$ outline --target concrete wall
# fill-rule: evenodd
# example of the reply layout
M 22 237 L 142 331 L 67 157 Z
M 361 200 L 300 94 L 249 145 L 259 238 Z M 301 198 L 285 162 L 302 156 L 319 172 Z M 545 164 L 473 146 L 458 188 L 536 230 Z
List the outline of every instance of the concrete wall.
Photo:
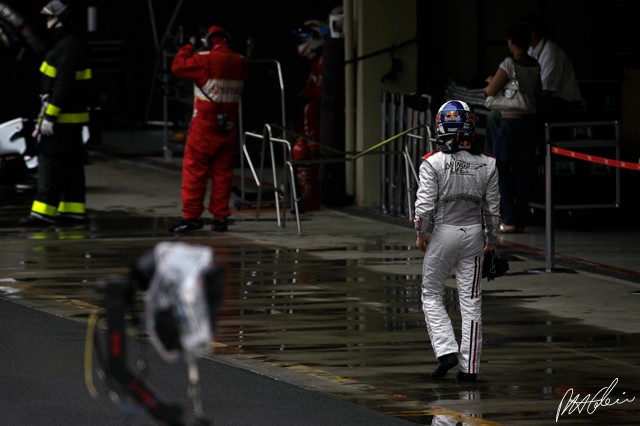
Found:
M 347 96 L 354 96 L 351 103 L 347 101 L 347 120 L 352 120 L 352 126 L 347 125 L 347 150 L 354 150 L 360 152 L 380 142 L 381 138 L 381 123 L 380 104 L 382 91 L 415 92 L 417 85 L 417 52 L 416 43 L 412 42 L 394 50 L 394 57 L 402 63 L 395 79 L 381 80 L 392 69 L 392 60 L 390 52 L 363 59 L 354 64 L 351 71 L 347 70 L 348 85 Z M 351 48 L 355 57 L 361 57 L 376 51 L 400 44 L 416 37 L 416 0 L 354 0 L 345 2 L 345 9 L 351 8 L 351 28 L 353 32 L 353 38 L 347 37 L 347 42 L 351 42 Z M 380 157 L 375 155 L 361 157 L 348 167 L 348 192 L 355 196 L 356 205 L 369 208 L 378 208 L 380 203 Z M 349 92 L 349 85 L 353 91 Z M 348 18 L 349 12 L 344 16 Z

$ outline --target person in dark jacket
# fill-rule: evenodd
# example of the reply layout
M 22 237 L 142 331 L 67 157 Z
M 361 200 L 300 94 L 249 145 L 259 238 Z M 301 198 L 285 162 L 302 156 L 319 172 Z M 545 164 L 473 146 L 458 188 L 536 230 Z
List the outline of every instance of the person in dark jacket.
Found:
M 47 15 L 47 27 L 53 42 L 40 68 L 42 75 L 41 93 L 42 109 L 34 134 L 38 141 L 38 160 L 37 191 L 29 215 L 19 222 L 24 226 L 50 226 L 55 224 L 84 223 L 86 219 L 84 164 L 86 160 L 86 152 L 83 140 L 83 127 L 89 124 L 89 111 L 90 85 L 92 74 L 84 41 L 75 25 L 70 6 L 58 0 L 54 0 L 47 3 L 40 13 Z

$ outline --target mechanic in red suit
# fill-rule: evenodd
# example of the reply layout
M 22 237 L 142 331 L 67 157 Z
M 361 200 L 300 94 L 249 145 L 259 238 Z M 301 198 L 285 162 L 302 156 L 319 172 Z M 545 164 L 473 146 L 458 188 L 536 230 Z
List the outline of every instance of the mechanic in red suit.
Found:
M 323 62 L 322 50 L 324 43 L 324 38 L 329 32 L 328 24 L 319 20 L 309 20 L 295 30 L 294 33 L 298 39 L 298 54 L 308 59 L 310 67 L 309 75 L 305 86 L 299 95 L 307 101 L 303 113 L 304 125 L 304 134 L 313 141 L 320 141 L 321 113 Z
M 183 210 L 182 221 L 168 231 L 176 233 L 182 233 L 203 228 L 204 223 L 201 216 L 205 208 L 204 200 L 210 178 L 212 185 L 208 209 L 213 216 L 212 230 L 223 232 L 227 231 L 227 219 L 231 214 L 229 206 L 233 175 L 233 160 L 237 151 L 239 104 L 248 72 L 248 66 L 245 58 L 232 50 L 229 44 L 230 36 L 220 26 L 211 26 L 202 41 L 203 49 L 196 50 L 196 38 L 192 37 L 189 44 L 182 47 L 177 53 L 172 64 L 172 71 L 177 77 L 194 80 L 194 103 L 193 114 L 185 146 L 181 187 Z

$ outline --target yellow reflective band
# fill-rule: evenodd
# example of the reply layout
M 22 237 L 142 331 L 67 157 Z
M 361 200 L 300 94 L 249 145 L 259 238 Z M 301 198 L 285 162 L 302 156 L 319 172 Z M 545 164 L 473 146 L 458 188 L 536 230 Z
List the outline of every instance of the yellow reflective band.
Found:
M 33 202 L 32 209 L 31 209 L 33 212 L 52 217 L 56 215 L 57 210 L 56 207 L 52 206 L 46 204 L 36 200 L 36 201 Z
M 84 239 L 86 238 L 85 234 L 77 231 L 74 233 L 70 232 L 66 232 L 62 231 L 64 232 L 58 232 L 57 236 L 59 240 L 79 240 Z
M 53 66 L 49 65 L 46 61 L 43 61 L 40 68 L 40 72 L 51 78 L 55 78 L 57 74 L 57 69 Z
M 90 68 L 86 68 L 88 69 L 77 71 L 76 74 L 76 80 L 88 80 L 92 78 L 92 71 Z
M 49 103 L 46 108 L 45 110 L 45 114 L 50 116 L 57 117 L 60 113 L 61 109 L 58 107 L 54 105 Z
M 89 112 L 83 112 L 81 113 L 63 113 L 58 116 L 57 123 L 67 123 L 65 124 L 74 123 L 85 123 L 89 122 L 90 118 Z
M 66 213 L 85 214 L 85 204 L 78 202 L 60 202 L 58 208 L 58 213 Z
M 57 68 L 49 64 L 44 60 L 40 67 L 40 72 L 51 78 L 56 78 L 57 74 Z M 92 70 L 89 68 L 86 69 L 77 71 L 76 70 L 75 77 L 76 80 L 87 80 L 92 79 Z

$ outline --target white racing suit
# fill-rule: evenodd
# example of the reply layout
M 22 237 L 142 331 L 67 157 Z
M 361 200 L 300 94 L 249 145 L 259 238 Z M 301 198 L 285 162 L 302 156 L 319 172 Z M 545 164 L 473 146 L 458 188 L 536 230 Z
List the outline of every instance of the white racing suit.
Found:
M 453 153 L 434 151 L 426 154 L 420 168 L 420 181 L 415 204 L 415 229 L 419 235 L 434 230 L 430 236 L 423 264 L 422 301 L 428 332 L 436 357 L 452 353 L 457 354 L 459 361 L 458 368 L 465 373 L 474 374 L 478 373 L 482 347 L 481 292 L 483 252 L 485 242 L 494 244 L 499 230 L 500 217 L 499 213 L 500 199 L 498 185 L 498 175 L 494 158 L 483 154 L 475 155 L 463 150 Z M 444 283 L 453 268 L 455 274 L 462 322 L 461 327 L 461 343 L 459 349 L 454 333 L 451 320 L 448 315 L 443 300 L 445 289 Z

